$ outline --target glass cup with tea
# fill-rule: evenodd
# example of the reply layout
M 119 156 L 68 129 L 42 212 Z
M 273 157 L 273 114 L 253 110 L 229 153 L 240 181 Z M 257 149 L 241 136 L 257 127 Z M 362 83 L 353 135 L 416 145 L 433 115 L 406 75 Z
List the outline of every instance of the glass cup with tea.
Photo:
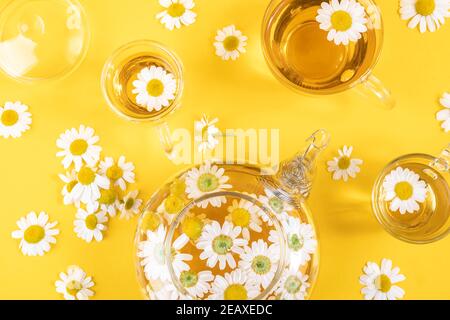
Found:
M 380 81 L 372 75 L 372 71 L 380 55 L 383 39 L 383 26 L 379 9 L 372 0 L 272 0 L 267 9 L 264 17 L 262 35 L 263 50 L 267 62 L 274 75 L 284 84 L 291 88 L 303 93 L 320 95 L 338 93 L 358 86 L 361 92 L 372 94 L 382 102 L 386 108 L 391 108 L 396 104 L 388 89 L 384 87 Z M 343 40 L 342 35 L 350 28 L 356 28 L 348 38 Z M 358 23 L 362 24 L 361 19 L 365 20 L 363 26 L 357 26 Z M 326 16 L 318 18 L 319 14 Z
M 385 230 L 395 237 L 406 242 L 420 244 L 434 242 L 446 236 L 450 231 L 450 145 L 437 157 L 426 154 L 411 154 L 402 156 L 394 160 L 385 167 L 377 179 L 373 189 L 372 198 L 372 205 L 375 216 Z
M 104 96 L 109 105 L 118 115 L 127 120 L 141 122 L 153 122 L 156 126 L 162 144 L 167 155 L 171 155 L 174 147 L 166 117 L 179 107 L 183 91 L 183 66 L 177 55 L 161 44 L 153 41 L 141 40 L 126 44 L 115 51 L 105 64 L 102 75 L 102 88 Z

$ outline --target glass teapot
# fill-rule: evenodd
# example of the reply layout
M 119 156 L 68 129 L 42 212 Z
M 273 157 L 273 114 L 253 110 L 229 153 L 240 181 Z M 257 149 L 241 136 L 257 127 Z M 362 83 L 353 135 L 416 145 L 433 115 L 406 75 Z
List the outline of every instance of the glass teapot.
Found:
M 158 300 L 191 299 L 242 300 L 280 299 L 301 300 L 309 297 L 318 272 L 318 244 L 311 214 L 305 200 L 310 191 L 318 154 L 328 145 L 329 135 L 325 130 L 319 130 L 311 136 L 307 147 L 290 160 L 283 162 L 275 175 L 262 175 L 260 167 L 249 165 L 225 165 L 208 162 L 184 172 L 158 190 L 147 204 L 139 221 L 135 242 L 138 275 L 141 286 L 147 298 Z
M 411 243 L 422 244 L 436 241 L 446 236 L 450 230 L 450 188 L 449 184 L 450 178 L 450 145 L 437 157 L 426 154 L 411 154 L 402 156 L 394 160 L 385 167 L 376 180 L 372 195 L 372 205 L 375 216 L 380 223 L 390 234 L 399 239 Z

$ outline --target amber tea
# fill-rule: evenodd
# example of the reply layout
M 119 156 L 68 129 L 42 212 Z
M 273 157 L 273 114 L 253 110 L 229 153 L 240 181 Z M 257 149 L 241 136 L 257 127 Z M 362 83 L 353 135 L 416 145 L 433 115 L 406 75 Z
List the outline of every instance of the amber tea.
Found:
M 368 20 L 368 29 L 357 42 L 351 42 L 347 45 L 338 45 L 327 39 L 327 31 L 320 29 L 319 24 L 316 20 L 317 13 L 323 0 L 285 0 L 283 1 L 273 1 L 273 8 L 266 13 L 263 34 L 264 49 L 269 64 L 276 76 L 291 87 L 304 91 L 318 94 L 340 92 L 351 87 L 367 75 L 375 63 L 378 56 L 381 37 L 378 29 L 373 27 L 370 17 Z M 369 1 L 360 1 L 362 5 L 374 5 Z

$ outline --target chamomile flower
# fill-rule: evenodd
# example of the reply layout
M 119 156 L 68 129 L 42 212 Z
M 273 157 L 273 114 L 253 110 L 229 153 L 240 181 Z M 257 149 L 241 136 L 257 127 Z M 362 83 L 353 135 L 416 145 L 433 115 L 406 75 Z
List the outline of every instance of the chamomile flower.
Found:
M 31 113 L 28 112 L 28 107 L 20 102 L 11 103 L 13 102 L 6 102 L 4 107 L 0 107 L 0 136 L 7 138 L 11 137 L 15 138 L 19 138 L 22 134 L 24 132 L 30 129 L 30 126 L 32 122 Z
M 441 127 L 446 131 L 444 132 L 449 132 L 450 130 L 450 93 L 444 93 L 441 99 L 440 100 L 441 105 L 445 108 L 437 113 L 436 118 L 438 121 L 442 121 Z
M 159 0 L 159 4 L 165 8 L 165 10 L 157 14 L 157 18 L 167 29 L 172 30 L 175 28 L 179 29 L 183 25 L 187 26 L 192 24 L 196 21 L 197 14 L 191 10 L 196 6 L 193 0 Z
M 201 235 L 197 242 L 196 247 L 203 252 L 199 256 L 201 260 L 206 260 L 207 267 L 214 268 L 218 262 L 220 270 L 224 270 L 227 265 L 232 269 L 236 268 L 236 263 L 234 255 L 235 254 L 241 255 L 244 251 L 243 246 L 247 245 L 248 241 L 238 237 L 241 232 L 241 227 L 234 227 L 230 222 L 225 221 L 222 226 L 216 221 L 212 221 L 212 223 L 205 226 Z
M 64 296 L 64 299 L 69 300 L 87 300 L 94 295 L 92 288 L 94 285 L 92 278 L 87 276 L 83 269 L 77 266 L 71 266 L 67 268 L 67 273 L 61 272 L 59 276 L 61 278 L 55 282 L 56 291 Z
M 275 291 L 280 297 L 283 300 L 304 300 L 306 296 L 307 291 L 310 286 L 308 282 L 308 275 L 303 275 L 303 273 L 299 271 L 295 270 L 285 270 L 281 279 L 280 280 L 278 288 Z
M 214 276 L 211 271 L 205 271 L 197 272 L 191 270 L 187 271 L 184 271 L 181 273 L 179 278 L 182 285 L 193 297 L 202 299 L 209 291 L 211 287 L 210 282 L 214 280 Z
M 124 219 L 128 220 L 130 219 L 134 216 L 140 213 L 140 208 L 142 204 L 142 200 L 138 198 L 137 198 L 139 193 L 136 189 L 135 191 L 129 192 L 123 199 L 120 205 L 119 212 L 120 210 L 120 219 L 126 218 Z
M 271 209 L 280 222 L 285 221 L 289 215 L 289 212 L 295 209 L 292 205 L 283 200 L 278 197 L 270 190 L 266 188 L 265 191 L 265 195 L 259 195 L 259 199 L 262 204 Z M 268 215 L 261 211 L 261 216 L 262 220 L 268 224 L 269 226 L 273 226 L 273 221 Z
M 327 39 L 334 42 L 337 45 L 347 45 L 351 42 L 356 42 L 362 37 L 362 33 L 367 32 L 367 20 L 364 7 L 355 0 L 331 0 L 329 4 L 327 1 L 322 2 L 315 20 L 320 24 L 320 29 L 324 30 L 328 32 Z
M 250 277 L 247 273 L 240 269 L 236 269 L 230 273 L 227 273 L 223 276 L 217 275 L 212 285 L 212 292 L 208 299 L 217 300 L 250 300 L 256 297 L 260 292 L 257 285 Z
M 74 200 L 71 192 L 73 188 L 77 183 L 77 172 L 74 170 L 70 170 L 72 171 L 69 171 L 65 174 L 59 174 L 60 179 L 61 179 L 65 184 L 61 192 L 62 195 L 64 200 L 63 200 L 65 205 L 68 205 L 73 204 L 79 207 L 80 203 L 80 202 Z
M 121 207 L 121 203 L 119 199 L 119 195 L 117 190 L 113 187 L 104 189 L 100 189 L 100 197 L 96 201 L 92 202 L 87 205 L 88 209 L 92 211 L 98 210 L 106 212 L 110 217 L 115 217 L 117 213 Z
M 217 137 L 221 131 L 214 125 L 218 122 L 218 119 L 209 120 L 207 116 L 203 115 L 202 119 L 199 121 L 195 121 L 194 125 L 195 127 L 195 135 L 194 139 L 198 146 L 198 151 L 203 152 L 207 150 L 213 150 L 219 143 Z
M 197 199 L 201 196 L 221 191 L 225 189 L 230 189 L 232 186 L 226 183 L 229 179 L 229 177 L 224 175 L 225 170 L 215 165 L 212 165 L 208 162 L 198 168 L 194 168 L 187 173 L 185 181 L 186 185 L 186 192 L 189 199 Z M 223 195 L 219 197 L 213 197 L 197 204 L 199 207 L 206 208 L 210 204 L 214 207 L 219 207 L 224 203 L 226 203 L 226 199 Z
M 158 213 L 163 216 L 170 224 L 176 216 L 182 211 L 185 205 L 185 200 L 181 197 L 174 194 L 169 194 L 163 201 L 159 206 L 157 209 L 157 213 Z
M 147 231 L 147 240 L 139 242 L 138 247 L 139 251 L 137 255 L 141 260 L 141 264 L 144 268 L 145 275 L 148 280 L 155 280 L 168 281 L 171 279 L 168 267 L 166 263 L 165 246 L 166 228 L 161 224 L 155 232 Z M 173 269 L 178 277 L 182 272 L 190 269 L 188 264 L 184 261 L 189 261 L 193 259 L 192 255 L 179 253 L 180 251 L 187 243 L 186 238 L 177 238 L 172 245 L 173 252 L 172 263 Z
M 215 40 L 214 44 L 216 51 L 216 55 L 220 57 L 224 60 L 230 60 L 228 59 L 236 60 L 241 54 L 246 52 L 245 46 L 246 48 L 248 38 L 242 34 L 242 32 L 236 29 L 235 25 L 230 25 L 218 31 Z
M 361 292 L 364 296 L 365 300 L 394 300 L 403 298 L 405 291 L 395 284 L 406 279 L 404 275 L 400 274 L 400 270 L 398 267 L 392 268 L 392 261 L 388 259 L 382 259 L 381 267 L 373 262 L 368 262 L 363 269 L 364 273 L 360 278 L 360 283 L 364 286 L 361 290 Z
M 205 224 L 211 222 L 207 217 L 205 214 L 198 214 L 198 215 L 191 213 L 187 213 L 184 217 L 182 222 L 181 223 L 181 227 L 183 234 L 187 237 L 192 241 L 197 241 L 201 235 Z
M 392 212 L 400 211 L 401 214 L 410 213 L 414 213 L 420 209 L 419 203 L 424 203 L 427 195 L 427 185 L 425 181 L 421 180 L 419 175 L 413 171 L 407 168 L 397 167 L 396 169 L 391 171 L 385 178 L 383 184 L 383 188 L 385 193 L 384 197 L 385 201 L 391 201 L 389 208 Z
M 280 256 L 279 247 L 273 246 L 267 246 L 269 245 L 260 238 L 258 241 L 252 242 L 251 247 L 245 247 L 245 252 L 241 255 L 241 259 L 239 262 L 239 267 L 246 271 L 252 279 L 254 279 L 257 285 L 261 285 L 265 290 L 273 280 L 275 274 Z
M 440 28 L 441 25 L 445 23 L 445 18 L 450 17 L 450 1 L 446 0 L 400 0 L 400 13 L 402 20 L 409 20 L 408 27 L 412 29 L 418 26 L 421 33 L 428 31 L 433 32 Z
M 292 217 L 289 217 L 288 220 L 283 223 L 287 237 L 288 254 L 290 259 L 291 267 L 293 270 L 297 270 L 301 266 L 305 265 L 311 259 L 311 255 L 315 253 L 317 248 L 317 239 L 316 241 L 313 227 L 309 224 L 301 223 L 300 219 Z
M 106 224 L 108 220 L 107 214 L 104 211 L 94 212 L 91 213 L 79 208 L 77 212 L 75 221 L 74 222 L 74 230 L 77 236 L 87 242 L 91 242 L 95 238 L 96 241 L 99 242 L 103 240 L 103 233 L 107 228 Z
M 259 233 L 262 231 L 261 225 L 262 223 L 260 219 L 261 214 L 259 213 L 260 209 L 255 205 L 251 202 L 244 199 L 238 200 L 233 200 L 232 205 L 227 208 L 228 214 L 225 219 L 230 222 L 235 226 L 239 226 L 242 230 L 242 235 L 246 240 L 250 240 L 250 230 Z
M 155 66 L 146 67 L 141 70 L 137 76 L 138 80 L 133 81 L 134 90 L 133 88 L 132 93 L 136 95 L 136 103 L 145 108 L 150 112 L 155 111 L 159 111 L 163 108 L 168 107 L 175 98 L 175 94 L 177 89 L 177 82 L 173 75 L 163 68 Z
M 18 228 L 20 229 L 12 232 L 12 238 L 16 239 L 20 239 L 20 244 L 19 246 L 23 254 L 27 256 L 42 256 L 51 249 L 51 244 L 55 244 L 56 240 L 55 236 L 59 234 L 59 230 L 53 227 L 57 226 L 57 222 L 49 222 L 49 217 L 45 212 L 41 212 L 38 217 L 35 212 L 31 212 L 25 217 L 20 218 L 17 222 Z
M 100 162 L 99 169 L 100 174 L 105 176 L 110 179 L 111 183 L 120 187 L 121 190 L 126 190 L 127 183 L 135 183 L 135 176 L 134 172 L 135 166 L 130 162 L 126 162 L 125 156 L 121 156 L 116 164 L 112 157 L 107 157 L 102 161 Z
M 100 157 L 101 147 L 96 145 L 95 144 L 99 141 L 99 137 L 94 135 L 94 129 L 80 125 L 79 130 L 74 128 L 67 130 L 62 134 L 61 134 L 56 143 L 58 147 L 63 150 L 57 153 L 57 157 L 63 157 L 62 164 L 67 169 L 73 163 L 77 171 L 83 166 L 83 162 L 90 166 L 95 166 Z
M 338 150 L 339 156 L 334 158 L 332 161 L 327 162 L 329 172 L 333 172 L 333 179 L 338 180 L 343 179 L 345 182 L 348 181 L 348 177 L 355 178 L 356 174 L 360 172 L 359 166 L 364 162 L 359 159 L 355 159 L 351 158 L 352 153 L 354 148 L 351 145 L 350 147 L 344 146 L 342 150 Z
M 87 166 L 83 166 L 77 173 L 77 182 L 70 193 L 74 201 L 80 201 L 85 204 L 91 204 L 97 201 L 101 196 L 100 189 L 109 189 L 110 185 L 110 181 L 105 177 L 101 176 L 97 171 L 97 168 Z

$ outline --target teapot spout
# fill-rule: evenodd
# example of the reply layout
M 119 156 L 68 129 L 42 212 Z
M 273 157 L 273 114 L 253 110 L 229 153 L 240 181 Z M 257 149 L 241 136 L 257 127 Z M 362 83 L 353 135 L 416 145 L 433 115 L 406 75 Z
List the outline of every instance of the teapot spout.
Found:
M 306 140 L 307 142 L 306 147 L 299 153 L 292 158 L 281 163 L 279 172 L 274 177 L 276 182 L 283 191 L 291 195 L 300 195 L 305 198 L 309 196 L 316 170 L 317 164 L 317 160 L 322 151 L 328 146 L 330 139 L 330 135 L 326 130 L 320 129 L 315 132 Z

